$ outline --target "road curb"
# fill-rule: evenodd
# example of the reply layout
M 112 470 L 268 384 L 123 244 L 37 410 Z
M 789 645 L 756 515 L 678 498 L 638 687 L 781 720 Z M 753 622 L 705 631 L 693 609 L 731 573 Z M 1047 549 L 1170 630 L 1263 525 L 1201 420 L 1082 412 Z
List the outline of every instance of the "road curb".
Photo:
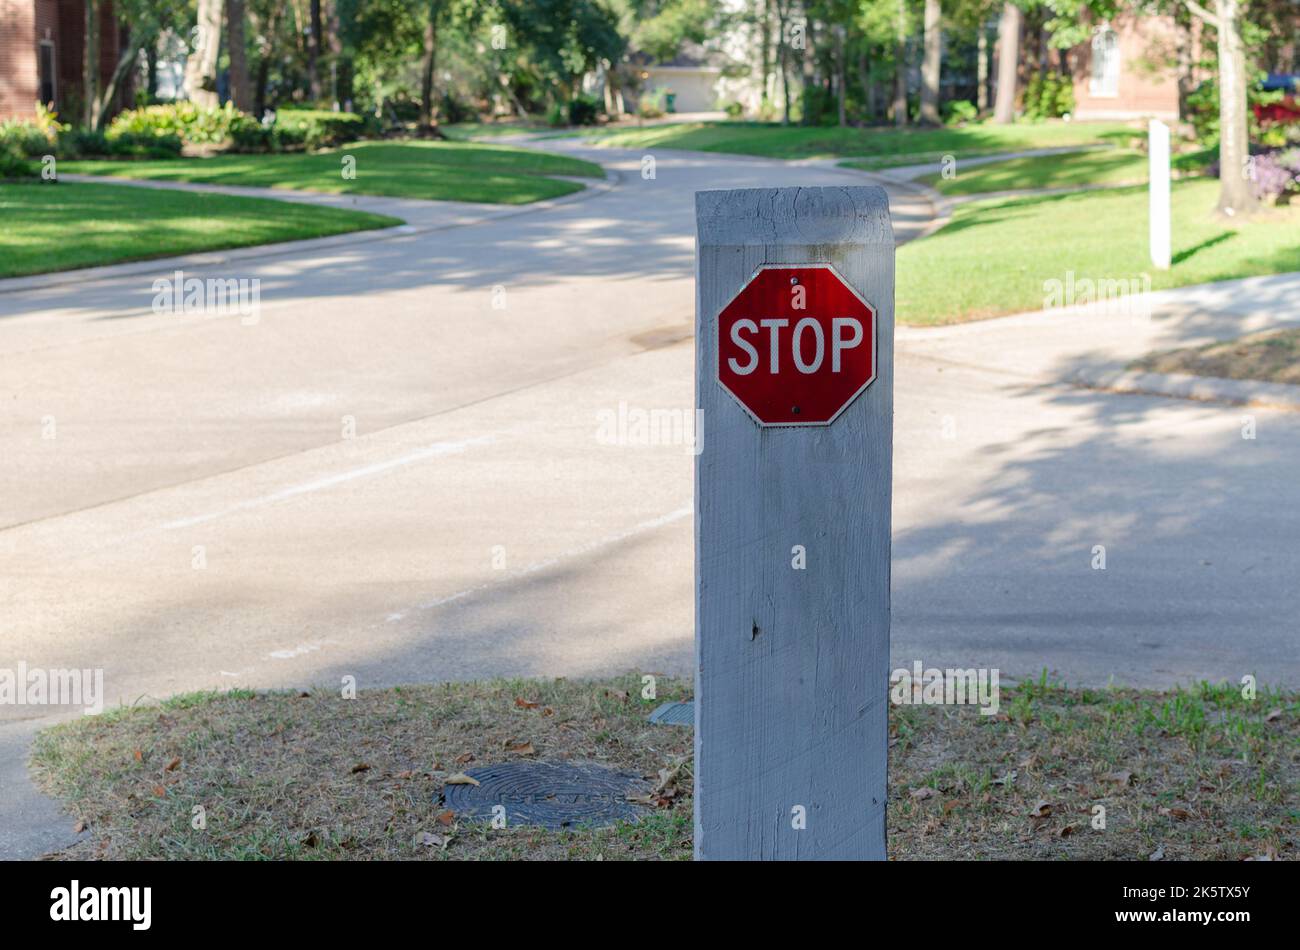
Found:
M 1065 381 L 1087 388 L 1122 393 L 1171 397 L 1196 401 L 1222 403 L 1241 406 L 1300 411 L 1300 386 L 1249 380 L 1238 380 L 1183 374 L 1166 374 L 1121 370 L 1089 370 L 1073 372 Z

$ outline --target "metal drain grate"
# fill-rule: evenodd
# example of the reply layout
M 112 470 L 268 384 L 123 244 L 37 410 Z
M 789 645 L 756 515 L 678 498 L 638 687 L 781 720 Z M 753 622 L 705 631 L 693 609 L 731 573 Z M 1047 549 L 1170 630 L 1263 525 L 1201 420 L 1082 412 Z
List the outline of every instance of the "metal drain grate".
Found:
M 694 712 L 693 701 L 686 702 L 674 702 L 666 703 L 657 708 L 649 717 L 650 722 L 658 724 L 693 727 L 694 723 Z
M 616 771 L 597 765 L 538 762 L 511 762 L 468 770 L 466 774 L 478 781 L 479 785 L 448 785 L 442 794 L 446 805 L 460 819 L 489 822 L 499 816 L 504 816 L 507 828 L 522 825 L 553 829 L 608 826 L 618 820 L 635 821 L 646 814 L 647 808 L 627 800 L 629 795 L 646 795 L 651 785 L 638 775 Z

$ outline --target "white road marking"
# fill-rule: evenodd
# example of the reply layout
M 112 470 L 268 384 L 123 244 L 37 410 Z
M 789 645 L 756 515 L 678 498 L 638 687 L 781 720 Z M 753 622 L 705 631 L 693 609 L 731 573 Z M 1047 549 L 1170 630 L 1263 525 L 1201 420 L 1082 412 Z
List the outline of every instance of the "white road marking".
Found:
M 276 492 L 247 500 L 217 511 L 164 523 L 154 530 L 167 531 L 187 528 L 217 520 L 232 514 L 260 507 L 294 497 L 334 486 L 433 458 L 461 453 L 472 447 L 488 444 L 496 440 L 493 436 L 483 436 L 456 442 L 441 442 L 397 458 L 354 469 L 286 488 Z

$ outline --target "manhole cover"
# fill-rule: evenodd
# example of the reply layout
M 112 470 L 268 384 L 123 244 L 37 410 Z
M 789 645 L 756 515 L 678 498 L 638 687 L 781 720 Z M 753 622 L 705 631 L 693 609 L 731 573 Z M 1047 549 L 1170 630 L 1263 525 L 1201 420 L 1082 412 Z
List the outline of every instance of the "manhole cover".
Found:
M 649 717 L 649 721 L 657 724 L 693 727 L 694 723 L 694 712 L 693 701 L 686 702 L 673 702 L 665 703 L 653 711 Z
M 607 826 L 619 820 L 636 821 L 647 812 L 644 807 L 627 800 L 628 795 L 645 795 L 651 786 L 638 775 L 616 771 L 597 765 L 538 762 L 511 762 L 468 770 L 466 774 L 478 781 L 479 785 L 448 785 L 443 793 L 446 806 L 460 818 L 475 821 L 489 821 L 503 813 L 507 827 L 523 825 L 552 829 Z

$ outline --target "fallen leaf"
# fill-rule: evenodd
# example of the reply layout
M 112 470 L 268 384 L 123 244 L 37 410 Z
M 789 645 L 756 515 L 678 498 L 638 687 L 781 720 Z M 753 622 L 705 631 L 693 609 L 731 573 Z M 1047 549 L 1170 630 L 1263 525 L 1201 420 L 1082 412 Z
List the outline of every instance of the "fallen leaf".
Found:
M 416 834 L 413 839 L 413 844 L 421 846 L 431 846 L 445 849 L 452 837 L 432 833 L 425 831 L 421 831 Z
M 454 812 L 451 810 L 445 810 L 436 816 L 436 820 L 441 824 L 445 826 L 449 826 L 453 824 L 455 816 Z
M 624 702 L 626 702 L 629 695 L 627 691 L 614 689 L 606 689 L 603 694 L 607 697 L 614 698 Z
M 400 780 L 404 780 L 412 778 L 414 774 L 412 770 L 405 770 L 398 773 L 394 777 Z
M 1164 859 L 1165 855 L 1163 844 L 1162 844 L 1157 847 L 1157 849 L 1149 855 L 1148 860 L 1153 861 L 1159 861 Z
M 456 757 L 454 761 L 458 764 L 465 764 L 475 759 L 474 753 L 467 752 Z
M 468 785 L 479 786 L 481 783 L 477 780 L 463 773 L 456 773 L 447 778 L 444 784 L 449 785 Z
M 73 830 L 73 834 L 79 834 L 85 831 L 87 826 L 86 822 L 84 820 L 80 820 L 75 823 Z
M 153 794 L 157 797 L 162 798 L 166 796 L 166 788 L 162 785 L 155 785 L 152 790 Z
M 308 848 L 315 848 L 318 844 L 318 839 L 316 831 L 309 832 L 303 839 L 301 843 Z
M 1283 712 L 1281 708 L 1277 708 L 1267 713 L 1264 720 L 1266 722 L 1272 722 L 1281 719 Z
M 355 774 L 367 771 L 371 769 L 371 766 L 367 763 L 358 763 L 351 768 L 351 773 Z
M 143 753 L 141 749 L 138 748 L 134 750 L 133 756 L 136 762 L 143 762 Z
M 516 707 L 528 709 L 537 708 L 540 704 L 536 702 L 526 700 L 518 696 L 515 700 Z
M 548 706 L 548 707 L 543 708 L 541 715 L 545 716 L 552 716 L 554 713 L 554 709 Z
M 520 744 L 508 746 L 507 751 L 513 754 L 524 755 L 533 755 L 537 753 L 530 740 Z
M 1045 800 L 1039 800 L 1029 813 L 1031 817 L 1038 818 L 1045 818 L 1051 815 L 1052 811 L 1052 805 Z
M 1159 814 L 1166 816 L 1172 817 L 1178 820 L 1186 820 L 1191 817 L 1191 813 L 1185 809 L 1180 807 L 1175 807 L 1171 808 L 1162 806 L 1158 810 Z
M 165 771 L 170 772 L 174 771 L 181 765 L 182 759 L 179 757 L 174 757 L 165 767 Z
M 1059 837 L 1064 838 L 1069 837 L 1074 832 L 1074 826 L 1070 825 L 1066 825 L 1060 829 L 1057 833 Z
M 962 804 L 960 800 L 950 800 L 944 804 L 943 809 L 944 814 L 947 815 Z
M 1129 771 L 1116 771 L 1105 773 L 1100 776 L 1101 781 L 1114 783 L 1123 786 L 1131 785 L 1132 773 Z
M 925 800 L 937 795 L 935 789 L 928 787 L 920 787 L 910 791 L 910 796 L 916 800 Z
M 991 782 L 994 785 L 1002 785 L 1006 786 L 1014 784 L 1018 774 L 1018 770 L 1012 770 Z

